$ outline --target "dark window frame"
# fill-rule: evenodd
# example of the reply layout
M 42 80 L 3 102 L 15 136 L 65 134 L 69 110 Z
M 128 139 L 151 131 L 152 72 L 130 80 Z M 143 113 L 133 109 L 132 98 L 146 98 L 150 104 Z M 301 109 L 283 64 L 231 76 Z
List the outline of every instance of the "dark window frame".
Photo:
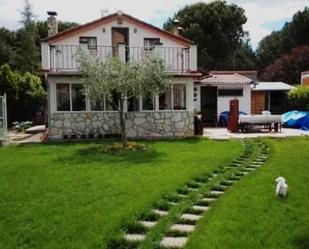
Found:
M 243 95 L 243 89 L 241 88 L 235 88 L 231 89 L 218 89 L 218 96 L 223 97 L 238 97 L 236 96 L 242 97 Z
M 88 49 L 91 50 L 97 50 L 97 37 L 93 36 L 80 36 L 79 39 L 79 43 L 82 44 L 87 44 Z M 91 46 L 90 42 L 91 38 L 92 39 L 95 41 L 93 46 L 92 44 Z
M 153 49 L 155 45 L 159 45 L 162 44 L 160 40 L 160 38 L 144 38 L 144 49 L 147 50 L 151 50 Z M 151 41 L 150 44 L 151 45 L 147 45 L 146 42 L 146 41 Z

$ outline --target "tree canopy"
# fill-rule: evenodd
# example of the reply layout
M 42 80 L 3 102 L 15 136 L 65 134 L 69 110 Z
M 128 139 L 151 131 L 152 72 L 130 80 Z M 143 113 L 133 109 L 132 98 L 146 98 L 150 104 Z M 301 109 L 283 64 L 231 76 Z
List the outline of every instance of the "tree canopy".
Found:
M 224 1 L 215 1 L 210 3 L 204 3 L 202 2 L 185 6 L 184 8 L 180 10 L 164 24 L 164 29 L 171 31 L 173 26 L 173 21 L 176 19 L 180 21 L 180 25 L 183 29 L 182 35 L 187 38 L 195 42 L 198 46 L 198 50 L 199 58 L 198 65 L 206 69 L 228 70 L 235 69 L 252 69 L 255 65 L 255 56 L 253 50 L 249 44 L 248 33 L 243 30 L 243 24 L 245 24 L 247 20 L 243 9 L 234 4 L 228 4 Z
M 295 48 L 294 48 L 290 54 L 285 54 L 277 59 L 271 64 L 264 69 L 261 78 L 267 81 L 282 81 L 291 84 L 299 84 L 301 77 L 301 72 L 306 71 L 309 67 L 309 46 L 300 46 Z
M 127 146 L 126 125 L 126 119 L 124 107 L 124 103 L 129 99 L 135 96 L 154 97 L 154 95 L 158 95 L 166 90 L 169 84 L 169 80 L 163 60 L 157 56 L 154 55 L 145 57 L 141 62 L 123 62 L 117 57 L 113 57 L 109 58 L 105 61 L 101 61 L 100 58 L 92 56 L 88 52 L 81 50 L 78 56 L 78 60 L 80 64 L 80 70 L 82 74 L 82 78 L 87 95 L 90 97 L 91 101 L 98 101 L 103 102 L 105 97 L 115 108 L 119 113 L 121 133 L 124 148 Z
M 262 70 L 266 67 L 274 62 L 278 58 L 285 54 L 289 54 L 295 47 L 302 45 L 309 45 L 309 7 L 306 7 L 303 11 L 299 11 L 293 16 L 292 21 L 285 24 L 283 28 L 279 31 L 273 32 L 261 40 L 257 49 L 257 65 L 259 70 Z

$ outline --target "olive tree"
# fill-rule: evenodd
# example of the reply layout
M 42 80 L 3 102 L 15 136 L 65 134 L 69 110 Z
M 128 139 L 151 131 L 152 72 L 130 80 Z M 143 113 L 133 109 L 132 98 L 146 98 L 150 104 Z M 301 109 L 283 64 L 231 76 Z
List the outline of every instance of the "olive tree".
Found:
M 168 76 L 165 69 L 165 65 L 163 60 L 157 56 L 153 55 L 144 56 L 144 59 L 139 62 L 132 61 L 128 62 L 121 61 L 119 57 L 112 57 L 103 61 L 98 57 L 89 54 L 87 51 L 81 50 L 78 55 L 79 68 L 82 75 L 82 80 L 85 87 L 86 94 L 90 97 L 91 101 L 103 101 L 104 98 L 113 105 L 119 114 L 122 143 L 125 148 L 127 145 L 126 120 L 126 110 L 124 110 L 124 104 L 126 101 L 134 96 L 152 97 L 156 95 L 159 95 L 166 91 L 169 84 Z

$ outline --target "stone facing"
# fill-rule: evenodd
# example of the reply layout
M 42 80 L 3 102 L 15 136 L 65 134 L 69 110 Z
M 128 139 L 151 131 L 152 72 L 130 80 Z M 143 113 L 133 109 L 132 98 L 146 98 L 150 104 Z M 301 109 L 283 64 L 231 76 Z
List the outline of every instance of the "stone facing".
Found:
M 193 113 L 186 111 L 156 111 L 152 112 L 130 112 L 126 114 L 127 118 L 126 124 L 127 134 L 129 138 L 139 138 L 174 137 L 185 137 L 194 135 L 194 122 Z M 50 122 L 49 137 L 52 139 L 61 139 L 66 136 L 76 135 L 78 138 L 84 135 L 87 137 L 91 134 L 93 137 L 108 135 L 120 134 L 119 116 L 118 112 L 91 112 L 69 113 L 59 113 L 61 112 L 52 114 Z

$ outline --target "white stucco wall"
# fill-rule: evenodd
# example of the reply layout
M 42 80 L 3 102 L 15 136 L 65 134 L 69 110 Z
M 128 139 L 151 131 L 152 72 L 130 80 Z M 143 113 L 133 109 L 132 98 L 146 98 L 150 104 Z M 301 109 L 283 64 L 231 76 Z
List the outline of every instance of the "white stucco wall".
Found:
M 222 89 L 231 88 L 235 89 L 236 88 L 243 88 L 243 96 L 241 97 L 238 96 L 237 98 L 239 101 L 239 110 L 248 114 L 252 113 L 251 112 L 251 89 L 250 85 L 247 85 L 243 86 L 236 86 L 238 87 L 232 86 L 219 86 L 218 89 Z M 229 104 L 230 100 L 234 99 L 236 97 L 222 97 L 218 96 L 218 100 L 217 115 L 219 116 L 221 112 L 225 111 L 229 111 Z
M 228 88 L 233 89 L 237 89 L 242 88 L 243 90 L 243 96 L 241 97 L 237 97 L 239 101 L 239 110 L 248 114 L 252 113 L 251 112 L 251 89 L 250 85 L 240 86 L 229 85 L 225 85 L 223 86 L 218 86 L 218 89 L 226 89 Z M 226 97 L 218 96 L 217 103 L 217 115 L 219 116 L 221 112 L 225 111 L 229 111 L 229 104 L 230 100 L 234 99 L 236 97 L 230 96 L 231 97 Z M 194 105 L 194 109 L 197 111 L 201 111 L 201 92 L 200 90 L 201 86 L 197 84 L 194 86 L 196 89 L 195 93 L 198 95 L 195 97 Z
M 144 38 L 159 38 L 164 47 L 185 47 L 179 43 L 168 38 L 160 33 L 151 31 L 124 19 L 122 24 L 118 24 L 116 19 L 112 21 L 88 30 L 57 41 L 50 43 L 53 45 L 79 45 L 79 36 L 93 36 L 97 37 L 97 46 L 112 46 L 112 28 L 129 28 L 129 46 L 138 47 L 144 47 Z M 103 28 L 105 28 L 105 32 L 103 32 Z M 134 32 L 135 28 L 137 31 L 136 33 Z

